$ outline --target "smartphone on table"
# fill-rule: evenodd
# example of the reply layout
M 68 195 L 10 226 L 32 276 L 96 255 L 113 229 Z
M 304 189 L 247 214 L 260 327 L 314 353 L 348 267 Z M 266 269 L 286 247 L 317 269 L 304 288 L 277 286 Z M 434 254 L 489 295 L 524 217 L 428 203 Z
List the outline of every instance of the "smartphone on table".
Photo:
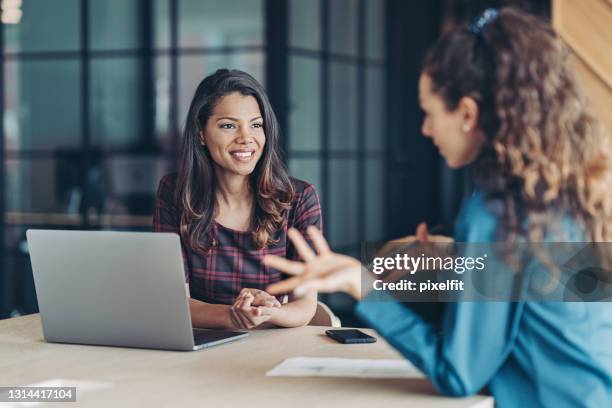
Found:
M 329 329 L 331 330 L 326 330 L 326 334 L 331 338 L 341 343 L 346 344 L 351 344 L 372 343 L 376 342 L 376 338 L 356 329 Z

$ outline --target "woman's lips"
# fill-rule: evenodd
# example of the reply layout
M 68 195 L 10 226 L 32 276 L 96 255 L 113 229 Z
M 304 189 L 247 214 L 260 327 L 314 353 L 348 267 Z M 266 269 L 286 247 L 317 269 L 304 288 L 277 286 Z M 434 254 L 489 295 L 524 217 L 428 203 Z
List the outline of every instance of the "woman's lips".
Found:
M 230 152 L 230 154 L 234 160 L 244 163 L 251 161 L 254 156 L 255 151 L 233 151 L 235 152 Z

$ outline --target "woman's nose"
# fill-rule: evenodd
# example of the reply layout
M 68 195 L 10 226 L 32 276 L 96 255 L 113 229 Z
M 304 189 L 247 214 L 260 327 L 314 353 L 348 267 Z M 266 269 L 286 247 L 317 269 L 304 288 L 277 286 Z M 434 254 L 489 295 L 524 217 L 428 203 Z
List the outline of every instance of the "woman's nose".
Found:
M 423 121 L 421 128 L 421 132 L 423 135 L 423 136 L 428 138 L 431 137 L 428 127 L 425 121 Z
M 252 142 L 254 140 L 249 127 L 241 127 L 236 141 L 238 143 L 244 144 L 248 144 Z

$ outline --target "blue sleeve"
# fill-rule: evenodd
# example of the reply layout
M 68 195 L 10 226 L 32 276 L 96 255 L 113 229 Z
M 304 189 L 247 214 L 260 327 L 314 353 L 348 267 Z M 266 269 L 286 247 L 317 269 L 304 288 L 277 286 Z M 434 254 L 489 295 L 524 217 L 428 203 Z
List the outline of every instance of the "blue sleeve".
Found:
M 440 327 L 434 327 L 408 306 L 395 300 L 391 295 L 378 292 L 375 299 L 381 299 L 381 295 L 387 297 L 385 301 L 374 301 L 365 299 L 357 305 L 357 314 L 374 328 L 395 348 L 423 372 L 433 383 L 441 393 L 454 396 L 464 396 L 473 394 L 479 391 L 487 384 L 504 362 L 512 347 L 517 331 L 524 303 L 504 302 L 458 302 L 446 304 Z M 491 240 L 495 229 L 495 219 L 483 206 L 482 196 L 474 196 L 465 204 L 458 221 L 456 237 L 460 241 L 479 242 L 487 242 Z
M 366 299 L 357 305 L 357 314 L 374 328 L 395 348 L 423 372 L 433 383 L 441 393 L 454 396 L 464 396 L 473 394 L 481 390 L 489 381 L 501 366 L 508 355 L 513 343 L 523 303 L 495 302 L 460 302 L 447 304 L 440 330 L 423 320 L 420 315 L 393 299 L 385 301 L 370 301 Z

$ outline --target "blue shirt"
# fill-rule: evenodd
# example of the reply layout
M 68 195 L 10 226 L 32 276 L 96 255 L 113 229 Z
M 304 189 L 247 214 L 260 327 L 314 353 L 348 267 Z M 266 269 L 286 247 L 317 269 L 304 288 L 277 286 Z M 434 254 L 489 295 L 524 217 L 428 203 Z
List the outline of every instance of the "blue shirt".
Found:
M 528 302 L 458 302 L 447 304 L 439 327 L 434 327 L 408 306 L 393 300 L 390 295 L 388 301 L 361 301 L 357 307 L 357 314 L 379 332 L 393 347 L 424 372 L 442 394 L 456 396 L 466 396 L 479 392 L 487 385 L 498 407 L 612 407 L 612 303 Z M 458 219 L 455 237 L 456 242 L 493 242 L 498 220 L 488 209 L 483 192 L 477 192 L 465 202 Z M 580 241 L 581 233 L 574 227 L 574 239 Z

